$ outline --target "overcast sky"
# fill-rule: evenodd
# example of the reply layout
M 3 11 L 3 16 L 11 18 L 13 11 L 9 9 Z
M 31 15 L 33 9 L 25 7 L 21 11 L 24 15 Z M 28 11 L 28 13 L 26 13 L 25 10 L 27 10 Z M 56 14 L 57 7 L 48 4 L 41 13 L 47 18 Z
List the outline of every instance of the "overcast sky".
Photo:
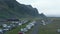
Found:
M 37 8 L 39 12 L 40 13 L 44 13 L 45 15 L 52 16 L 60 16 L 60 0 L 17 0 L 18 2 L 24 4 L 28 5 L 32 5 L 32 6 Z

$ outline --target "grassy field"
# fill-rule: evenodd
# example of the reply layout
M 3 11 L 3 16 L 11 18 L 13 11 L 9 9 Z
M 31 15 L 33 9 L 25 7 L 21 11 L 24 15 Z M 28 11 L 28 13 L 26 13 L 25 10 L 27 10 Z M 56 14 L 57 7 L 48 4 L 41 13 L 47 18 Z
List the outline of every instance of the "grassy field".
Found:
M 60 29 L 60 18 L 52 18 L 53 20 L 53 22 L 49 24 L 44 26 L 40 26 L 40 28 L 38 29 L 40 29 L 38 34 L 60 34 L 60 33 L 57 32 L 57 29 Z M 50 19 L 51 19 L 51 18 L 50 17 Z

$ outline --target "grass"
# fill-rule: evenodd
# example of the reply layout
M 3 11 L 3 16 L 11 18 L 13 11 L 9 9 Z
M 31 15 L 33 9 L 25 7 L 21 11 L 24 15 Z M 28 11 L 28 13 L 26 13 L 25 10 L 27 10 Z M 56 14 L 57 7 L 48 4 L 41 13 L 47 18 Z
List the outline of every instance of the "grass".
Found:
M 57 29 L 60 29 L 60 19 L 58 18 L 49 18 L 53 20 L 53 22 L 44 26 L 42 25 L 40 25 L 39 29 L 38 34 L 60 34 L 60 33 L 57 32 Z M 26 34 L 30 34 L 32 32 L 33 28 L 31 29 L 27 32 L 26 33 Z
M 37 34 L 60 34 L 60 33 L 57 32 L 57 29 L 60 29 L 60 19 L 53 19 L 53 22 L 45 26 L 40 26 L 39 31 L 39 33 Z
M 0 26 L 1 29 L 3 27 L 1 26 Z

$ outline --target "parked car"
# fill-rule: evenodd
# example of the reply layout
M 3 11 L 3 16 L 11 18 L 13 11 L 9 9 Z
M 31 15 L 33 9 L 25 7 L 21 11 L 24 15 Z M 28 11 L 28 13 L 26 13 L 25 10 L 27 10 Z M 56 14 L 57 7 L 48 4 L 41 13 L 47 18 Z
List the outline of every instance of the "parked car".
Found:
M 26 32 L 29 30 L 26 28 L 23 29 L 25 33 Z
M 21 29 L 22 33 L 24 31 L 22 27 Z
M 23 24 L 21 23 L 18 24 L 19 26 Z
M 8 29 L 3 29 L 3 31 L 4 33 L 10 30 Z
M 14 24 L 10 24 L 10 25 L 12 29 L 16 27 L 16 25 Z
M 2 24 L 3 29 L 4 28 L 7 27 L 7 24 Z
M 26 27 L 27 29 L 31 29 L 32 25 L 27 25 Z
M 23 32 L 27 32 L 29 30 L 26 28 L 22 28 L 21 31 Z
M 4 33 L 2 29 L 0 29 L 0 34 L 3 34 Z

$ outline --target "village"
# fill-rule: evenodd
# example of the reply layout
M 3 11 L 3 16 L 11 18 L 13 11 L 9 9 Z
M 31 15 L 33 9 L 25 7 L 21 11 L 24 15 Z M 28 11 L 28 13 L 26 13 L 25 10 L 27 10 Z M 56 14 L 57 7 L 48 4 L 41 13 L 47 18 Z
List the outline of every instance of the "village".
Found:
M 0 34 L 5 34 L 7 32 L 17 28 L 18 27 L 20 27 L 20 30 L 16 33 L 19 34 L 24 34 L 33 28 L 34 28 L 33 32 L 30 34 L 35 34 L 33 33 L 37 34 L 37 30 L 38 32 L 37 28 L 41 25 L 45 25 L 44 26 L 47 24 L 50 24 L 52 22 L 48 20 L 48 21 L 42 19 L 42 20 L 39 21 L 41 22 L 38 22 L 34 20 L 31 21 L 28 19 L 21 20 L 17 19 L 13 18 L 15 19 L 7 19 L 4 21 L 0 21 L 1 22 L 7 22 L 9 23 L 4 23 L 0 25 L 1 26 L 0 30 Z M 24 28 L 23 26 L 24 24 Z M 25 26 L 25 24 L 26 24 L 26 25 Z M 35 31 L 35 29 L 36 29 L 36 30 Z
M 26 19 L 21 21 L 22 20 L 16 19 L 7 19 L 4 21 L 0 21 L 1 22 L 9 22 L 9 24 L 3 23 L 0 25 L 1 26 L 0 30 L 0 34 L 4 34 L 5 32 L 10 31 L 14 29 L 19 26 L 23 27 L 21 26 L 28 22 L 30 21 Z M 30 22 L 32 23 L 27 24 L 25 28 L 21 28 L 19 31 L 19 34 L 24 33 L 26 32 L 34 26 L 36 22 L 34 21 Z

